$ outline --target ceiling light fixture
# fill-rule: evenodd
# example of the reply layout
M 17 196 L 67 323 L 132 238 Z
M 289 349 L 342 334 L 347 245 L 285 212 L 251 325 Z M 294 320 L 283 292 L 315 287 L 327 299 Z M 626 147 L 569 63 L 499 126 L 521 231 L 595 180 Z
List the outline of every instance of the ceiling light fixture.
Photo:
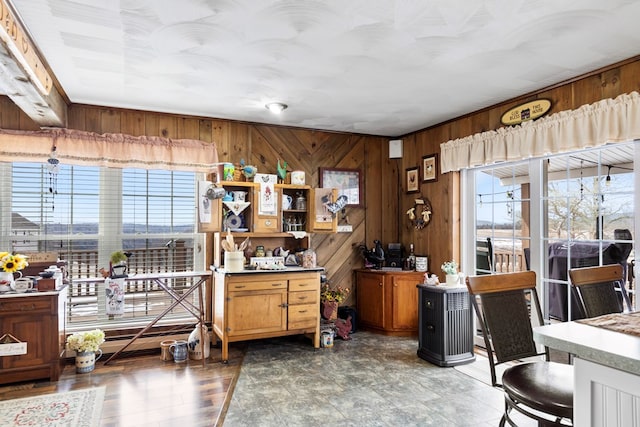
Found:
M 273 102 L 265 105 L 265 107 L 273 113 L 275 114 L 279 114 L 288 107 L 286 104 L 277 102 Z

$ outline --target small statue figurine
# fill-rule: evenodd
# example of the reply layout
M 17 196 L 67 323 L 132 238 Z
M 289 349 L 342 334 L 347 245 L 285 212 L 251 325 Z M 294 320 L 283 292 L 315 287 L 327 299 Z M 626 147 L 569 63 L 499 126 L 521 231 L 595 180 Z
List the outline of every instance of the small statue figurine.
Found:
M 277 175 L 280 180 L 280 182 L 284 182 L 286 178 L 287 168 L 288 165 L 286 161 L 283 161 L 282 165 L 281 166 L 280 159 L 278 159 L 277 162 Z

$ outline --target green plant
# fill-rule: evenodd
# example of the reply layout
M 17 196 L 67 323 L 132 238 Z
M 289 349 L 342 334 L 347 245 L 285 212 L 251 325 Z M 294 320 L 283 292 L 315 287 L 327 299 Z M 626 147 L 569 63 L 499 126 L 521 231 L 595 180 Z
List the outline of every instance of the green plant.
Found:
M 346 299 L 350 292 L 350 288 L 344 288 L 339 286 L 333 289 L 328 282 L 325 282 L 321 289 L 321 302 L 333 302 L 342 303 Z
M 97 352 L 101 345 L 105 340 L 105 335 L 103 331 L 99 329 L 82 332 L 77 332 L 67 337 L 67 342 L 68 348 L 77 352 Z
M 116 251 L 111 254 L 110 257 L 110 261 L 112 265 L 118 265 L 118 264 L 126 262 L 128 258 L 124 252 L 125 251 L 119 250 L 121 251 Z
M 441 268 L 443 272 L 448 275 L 453 275 L 457 274 L 458 270 L 458 265 L 456 261 L 452 260 L 453 261 L 448 261 L 442 264 Z

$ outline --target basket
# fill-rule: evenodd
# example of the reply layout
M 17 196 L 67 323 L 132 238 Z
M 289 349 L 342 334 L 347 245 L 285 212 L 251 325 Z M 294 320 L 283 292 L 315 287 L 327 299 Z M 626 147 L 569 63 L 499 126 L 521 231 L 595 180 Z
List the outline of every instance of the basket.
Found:
M 246 180 L 244 175 L 242 172 L 242 167 L 239 165 L 235 165 L 235 168 L 233 177 L 233 181 L 239 182 L 243 182 Z

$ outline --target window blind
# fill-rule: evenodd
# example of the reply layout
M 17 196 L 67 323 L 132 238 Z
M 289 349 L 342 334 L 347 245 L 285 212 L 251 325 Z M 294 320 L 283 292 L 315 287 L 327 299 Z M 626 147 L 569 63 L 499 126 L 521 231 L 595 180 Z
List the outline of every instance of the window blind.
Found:
M 155 284 L 142 281 L 128 281 L 125 296 L 125 314 L 115 316 L 106 314 L 104 290 L 100 269 L 109 269 L 109 257 L 112 252 L 123 249 L 128 255 L 128 274 L 200 270 L 204 263 L 202 251 L 194 252 L 194 248 L 201 247 L 200 237 L 196 232 L 196 185 L 199 177 L 193 172 L 137 169 L 131 168 L 120 169 L 60 164 L 55 174 L 43 163 L 2 163 L 3 182 L 12 190 L 0 196 L 2 214 L 2 247 L 15 252 L 56 252 L 61 260 L 67 261 L 70 281 L 68 312 L 69 329 L 88 327 L 116 328 L 122 325 L 145 324 L 170 304 L 173 300 Z M 166 317 L 170 321 L 191 318 L 180 306 Z M 177 292 L 192 284 L 187 281 L 169 284 Z M 74 279 L 97 278 L 94 282 L 85 282 L 81 285 L 74 285 Z

